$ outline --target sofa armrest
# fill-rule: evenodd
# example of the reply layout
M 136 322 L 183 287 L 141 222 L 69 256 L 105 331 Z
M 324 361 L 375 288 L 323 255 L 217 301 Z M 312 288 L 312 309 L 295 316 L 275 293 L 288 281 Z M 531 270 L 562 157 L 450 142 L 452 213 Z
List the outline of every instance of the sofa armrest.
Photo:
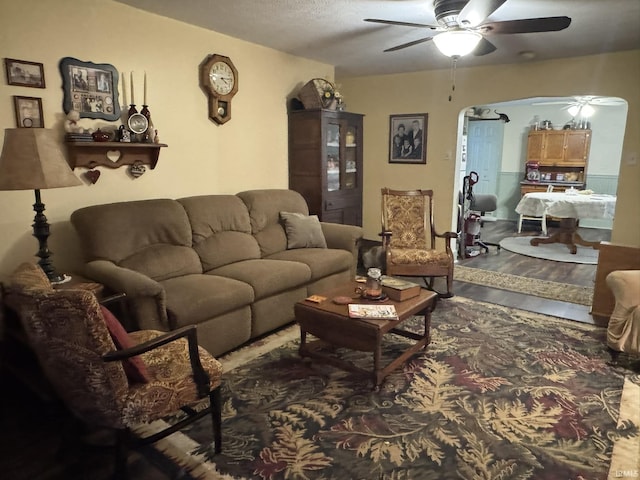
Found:
M 362 227 L 349 225 L 325 222 L 321 222 L 321 226 L 328 248 L 341 249 L 345 250 L 351 253 L 353 257 L 351 272 L 352 276 L 356 275 L 358 261 L 360 242 L 363 237 L 363 231 Z
M 94 260 L 85 264 L 84 269 L 86 276 L 101 283 L 113 291 L 126 294 L 130 312 L 134 317 L 139 329 L 154 329 L 167 331 L 170 327 L 167 316 L 165 294 L 164 288 L 155 280 L 139 272 L 119 266 L 110 261 L 104 260 Z
M 321 226 L 328 248 L 342 249 L 357 254 L 360 241 L 363 236 L 363 231 L 362 227 L 351 225 L 338 224 L 336 223 L 321 222 Z

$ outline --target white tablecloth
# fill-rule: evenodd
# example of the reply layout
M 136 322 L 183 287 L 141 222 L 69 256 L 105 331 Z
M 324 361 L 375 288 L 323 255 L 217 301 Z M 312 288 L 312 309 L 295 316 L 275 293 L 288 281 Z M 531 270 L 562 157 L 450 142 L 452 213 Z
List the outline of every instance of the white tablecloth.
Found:
M 567 194 L 563 192 L 534 192 L 525 194 L 520 201 L 516 208 L 516 212 L 522 215 L 531 216 L 541 216 L 544 214 L 561 218 L 613 218 L 615 210 L 616 200 L 616 196 L 601 194 Z

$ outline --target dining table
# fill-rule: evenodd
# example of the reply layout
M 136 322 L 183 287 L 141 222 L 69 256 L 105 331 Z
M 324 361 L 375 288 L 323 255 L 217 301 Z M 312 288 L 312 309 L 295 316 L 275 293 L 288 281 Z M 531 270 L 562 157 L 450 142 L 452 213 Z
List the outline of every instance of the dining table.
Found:
M 536 246 L 540 244 L 561 243 L 567 246 L 571 254 L 576 254 L 578 245 L 599 249 L 600 242 L 585 241 L 577 231 L 580 219 L 586 218 L 597 219 L 610 219 L 614 216 L 616 201 L 616 195 L 600 194 L 592 193 L 587 190 L 571 190 L 563 192 L 531 192 L 524 195 L 516 207 L 516 212 L 521 215 L 541 217 L 545 215 L 559 218 L 559 229 L 548 237 L 537 237 L 530 240 L 531 245 Z

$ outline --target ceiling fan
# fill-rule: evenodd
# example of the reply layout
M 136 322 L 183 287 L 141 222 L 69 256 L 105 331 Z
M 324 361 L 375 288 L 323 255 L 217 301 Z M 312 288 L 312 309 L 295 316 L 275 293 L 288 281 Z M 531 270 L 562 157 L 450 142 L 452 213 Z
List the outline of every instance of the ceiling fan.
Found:
M 435 15 L 438 25 L 432 25 L 399 21 L 367 18 L 363 20 L 368 22 L 428 29 L 439 33 L 406 43 L 384 50 L 386 52 L 395 51 L 433 40 L 439 50 L 445 55 L 456 58 L 472 53 L 477 56 L 486 55 L 496 50 L 496 46 L 484 37 L 497 34 L 535 33 L 540 32 L 560 31 L 567 28 L 571 22 L 571 18 L 564 16 L 533 18 L 494 22 L 483 22 L 508 0 L 434 0 Z
M 568 112 L 574 117 L 579 116 L 590 117 L 595 111 L 594 107 L 601 106 L 618 106 L 626 104 L 626 101 L 620 98 L 588 95 L 580 95 L 562 99 L 551 100 L 533 103 L 532 105 L 538 106 L 545 105 L 564 105 Z

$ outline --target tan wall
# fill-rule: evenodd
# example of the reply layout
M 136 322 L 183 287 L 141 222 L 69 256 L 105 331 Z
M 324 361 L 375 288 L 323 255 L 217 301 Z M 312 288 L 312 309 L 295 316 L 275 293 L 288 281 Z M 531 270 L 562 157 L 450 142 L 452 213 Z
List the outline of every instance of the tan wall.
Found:
M 451 90 L 451 71 L 444 70 L 395 75 L 337 79 L 345 96 L 348 110 L 365 114 L 364 127 L 364 225 L 366 238 L 377 239 L 380 228 L 380 188 L 384 186 L 400 189 L 421 188 L 433 188 L 436 193 L 436 222 L 440 230 L 450 229 L 452 223 L 454 202 L 457 198 L 454 189 L 455 165 L 459 114 L 465 107 L 539 96 L 603 95 L 621 97 L 628 101 L 629 107 L 620 170 L 616 213 L 612 233 L 612 242 L 632 246 L 640 246 L 640 83 L 640 50 L 634 51 L 533 63 L 470 68 L 464 68 L 464 59 L 460 60 L 456 75 L 456 87 L 452 102 L 447 101 Z M 389 114 L 429 113 L 427 165 L 388 164 Z
M 182 196 L 211 193 L 233 193 L 250 188 L 286 188 L 288 184 L 286 102 L 308 80 L 315 77 L 333 78 L 333 66 L 310 61 L 141 11 L 113 1 L 57 0 L 51 3 L 38 0 L 19 0 L 0 3 L 0 56 L 44 63 L 46 89 L 7 86 L 4 78 L 0 83 L 0 132 L 16 126 L 12 95 L 42 97 L 45 127 L 58 129 L 63 135 L 62 82 L 57 63 L 64 57 L 73 57 L 83 61 L 111 64 L 122 73 L 135 72 L 136 103 L 141 103 L 144 71 L 148 76 L 148 103 L 162 142 L 169 145 L 161 151 L 158 167 L 133 181 L 127 174 L 125 167 L 115 170 L 100 167 L 101 177 L 95 185 L 42 191 L 42 196 L 53 231 L 49 241 L 55 265 L 68 271 L 78 264 L 77 244 L 67 220 L 71 212 L 81 206 L 133 199 Z M 33 191 L 0 192 L 0 278 L 12 270 L 19 262 L 32 259 L 38 244 L 31 236 Z M 232 101 L 233 117 L 226 125 L 218 126 L 208 119 L 207 97 L 198 86 L 198 65 L 211 52 L 229 56 L 239 71 L 239 92 Z M 109 122 L 83 119 L 85 125 L 95 127 Z M 77 169 L 79 177 L 85 169 Z
M 47 89 L 10 86 L 0 81 L 0 128 L 15 128 L 12 95 L 42 97 L 45 126 L 62 131 L 62 84 L 57 63 L 64 57 L 114 65 L 119 72 L 135 72 L 137 97 L 141 96 L 143 72 L 148 72 L 150 109 L 162 142 L 170 146 L 161 152 L 158 168 L 133 181 L 123 169 L 113 170 L 102 168 L 98 184 L 42 191 L 53 233 L 49 241 L 56 265 L 62 270 L 73 270 L 79 263 L 78 246 L 68 221 L 69 213 L 82 206 L 132 199 L 185 196 L 207 193 L 231 193 L 250 188 L 287 187 L 287 138 L 286 101 L 311 77 L 333 78 L 333 68 L 154 15 L 111 1 L 56 0 L 54 8 L 45 8 L 39 0 L 24 0 L 0 3 L 0 56 L 44 63 Z M 437 222 L 440 229 L 449 229 L 452 218 L 458 116 L 463 107 L 534 96 L 588 94 L 620 96 L 630 103 L 619 185 L 619 197 L 612 241 L 633 246 L 640 246 L 638 211 L 640 196 L 640 93 L 637 81 L 640 76 L 640 51 L 537 63 L 468 69 L 458 68 L 455 98 L 449 103 L 450 74 L 448 70 L 400 75 L 339 79 L 349 110 L 365 114 L 365 173 L 364 224 L 367 238 L 378 239 L 381 186 L 434 188 L 437 193 Z M 32 259 L 38 244 L 31 236 L 33 191 L 0 192 L 0 279 L 22 261 Z M 240 91 L 233 101 L 233 119 L 224 126 L 217 126 L 208 119 L 206 97 L 198 85 L 198 65 L 210 52 L 230 56 L 239 71 Z M 389 114 L 429 112 L 427 166 L 387 164 Z M 82 120 L 88 126 L 97 127 L 106 121 Z

